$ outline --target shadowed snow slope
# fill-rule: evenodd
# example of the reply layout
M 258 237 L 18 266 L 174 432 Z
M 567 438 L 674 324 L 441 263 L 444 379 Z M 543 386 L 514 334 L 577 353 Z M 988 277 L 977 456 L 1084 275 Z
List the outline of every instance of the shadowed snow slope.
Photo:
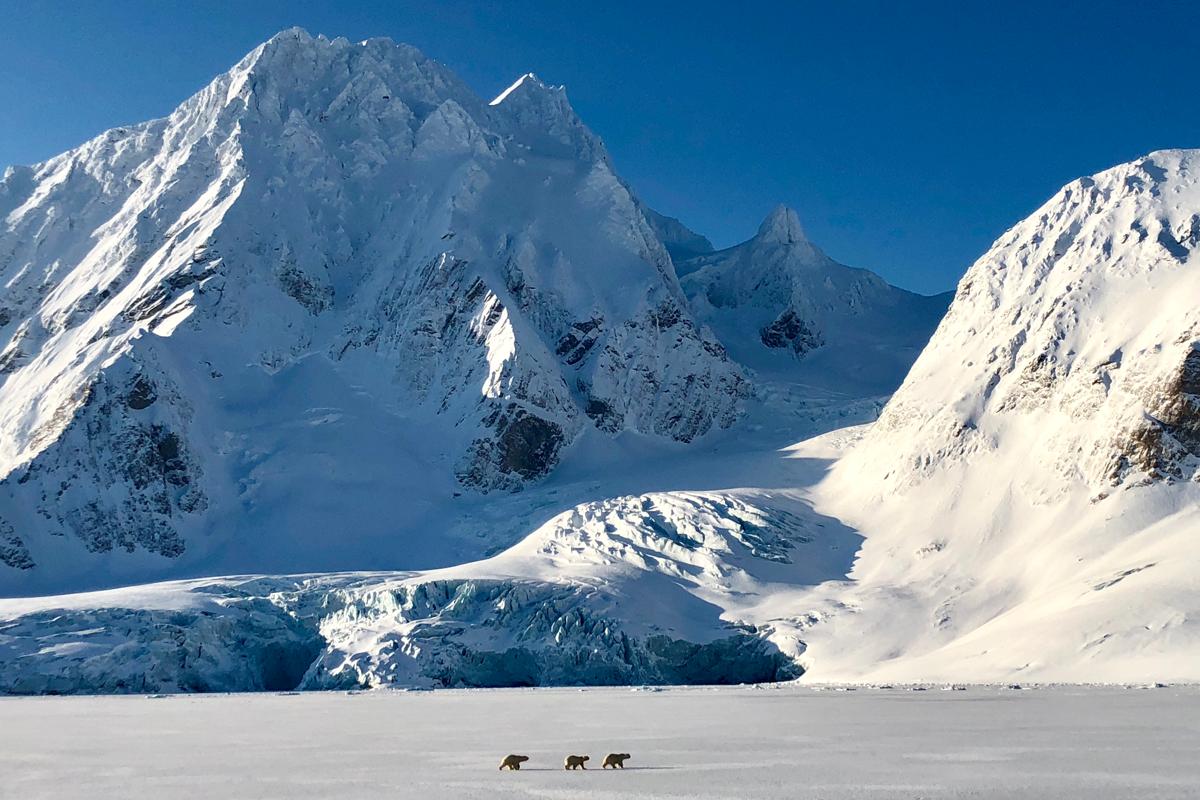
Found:
M 691 230 L 677 219 L 665 216 L 649 208 L 644 208 L 645 217 L 670 254 L 676 265 L 677 273 L 681 276 L 685 274 L 687 259 L 713 252 L 714 247 L 706 237 Z
M 1072 183 L 1002 238 L 965 274 L 947 316 L 882 415 L 820 487 L 818 507 L 860 529 L 867 538 L 847 592 L 832 599 L 828 625 L 812 634 L 808 657 L 818 677 L 1107 680 L 1200 678 L 1200 513 L 1200 255 L 1200 151 L 1163 151 Z

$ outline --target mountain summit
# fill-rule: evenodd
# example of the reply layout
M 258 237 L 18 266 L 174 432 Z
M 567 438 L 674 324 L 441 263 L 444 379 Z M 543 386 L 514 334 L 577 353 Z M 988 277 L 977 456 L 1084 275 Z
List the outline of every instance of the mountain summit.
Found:
M 735 247 L 690 258 L 677 267 L 685 290 L 698 316 L 715 330 L 737 360 L 761 372 L 801 374 L 818 385 L 886 395 L 897 385 L 944 312 L 950 296 L 925 297 L 895 288 L 870 271 L 848 267 L 833 260 L 807 238 L 796 211 L 780 204 L 765 218 L 754 237 Z
M 693 319 L 667 254 L 593 133 L 576 117 L 563 91 L 526 76 L 491 105 L 415 48 L 378 38 L 355 44 L 291 29 L 273 37 L 163 119 L 113 130 L 43 164 L 9 169 L 0 185 L 0 274 L 6 287 L 0 315 L 0 530 L 4 531 L 0 585 L 53 586 L 81 574 L 134 578 L 201 561 L 230 568 L 312 569 L 336 563 L 396 563 L 416 549 L 425 563 L 448 559 L 446 540 L 423 521 L 437 497 L 520 488 L 549 474 L 584 430 L 687 442 L 736 420 L 747 387 L 740 369 Z
M 802 228 L 798 214 L 790 207 L 780 204 L 766 217 L 760 226 L 755 238 L 762 242 L 774 242 L 791 245 L 807 242 L 807 238 Z

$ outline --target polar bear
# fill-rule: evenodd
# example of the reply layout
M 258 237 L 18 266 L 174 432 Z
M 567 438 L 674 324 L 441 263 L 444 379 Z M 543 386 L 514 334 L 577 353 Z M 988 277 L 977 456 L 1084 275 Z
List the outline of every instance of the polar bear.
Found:
M 589 760 L 591 756 L 585 755 L 568 755 L 565 760 L 563 768 L 567 770 L 582 769 L 586 770 L 585 762 Z
M 609 753 L 604 759 L 602 765 L 602 769 L 611 767 L 614 769 L 619 768 L 624 769 L 624 761 L 632 756 L 627 753 Z
M 500 770 L 507 768 L 511 770 L 520 770 L 521 763 L 529 760 L 529 756 L 509 754 L 502 761 L 499 767 Z

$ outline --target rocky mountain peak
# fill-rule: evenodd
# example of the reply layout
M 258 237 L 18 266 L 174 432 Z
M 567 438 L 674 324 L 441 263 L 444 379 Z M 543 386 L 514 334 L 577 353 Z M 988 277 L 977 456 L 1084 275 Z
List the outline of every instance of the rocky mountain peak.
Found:
M 288 29 L 264 44 L 165 118 L 111 132 L 45 163 L 7 173 L 0 190 L 0 277 L 7 289 L 0 312 L 0 559 L 0 585 L 25 573 L 46 587 L 89 572 L 93 561 L 161 570 L 221 546 L 238 564 L 240 525 L 254 526 L 256 538 L 306 541 L 315 566 L 329 557 L 328 530 L 352 527 L 368 555 L 421 532 L 420 509 L 463 492 L 518 491 L 552 473 L 584 430 L 614 436 L 627 431 L 684 442 L 734 423 L 749 389 L 742 371 L 690 313 L 664 250 L 634 197 L 561 91 L 526 76 L 501 103 L 491 107 L 448 70 L 410 47 L 379 39 L 356 43 Z M 354 470 L 361 494 L 328 484 L 330 463 Z M 149 552 L 165 562 L 126 561 L 127 554 Z
M 809 243 L 796 211 L 781 203 L 771 211 L 760 225 L 755 238 L 760 242 L 790 245 L 794 244 Z

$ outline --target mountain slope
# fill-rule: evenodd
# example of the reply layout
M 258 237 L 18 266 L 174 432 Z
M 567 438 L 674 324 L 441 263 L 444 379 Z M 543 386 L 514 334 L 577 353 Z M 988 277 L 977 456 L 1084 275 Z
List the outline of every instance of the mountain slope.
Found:
M 818 675 L 903 678 L 1109 680 L 1196 679 L 1200 620 L 1199 476 L 1200 376 L 1200 151 L 1163 151 L 1069 184 L 1037 212 L 1005 234 L 965 275 L 946 318 L 879 419 L 837 465 L 818 493 L 818 507 L 863 531 L 867 539 L 851 577 L 856 581 L 836 602 L 850 614 L 826 606 L 828 625 L 814 633 L 808 656 Z
M 715 248 L 707 238 L 688 228 L 676 218 L 666 216 L 648 208 L 643 209 L 647 221 L 671 256 L 676 265 L 677 274 L 683 275 L 686 269 L 685 262 L 697 256 L 713 252 Z
M 0 587 L 16 592 L 67 586 L 88 573 L 120 582 L 178 568 L 294 567 L 317 560 L 279 554 L 327 551 L 340 538 L 348 560 L 370 554 L 402 567 L 405 551 L 419 551 L 422 564 L 450 563 L 453 557 L 423 521 L 459 491 L 517 490 L 551 472 L 586 428 L 687 442 L 736 420 L 748 388 L 740 369 L 692 318 L 666 252 L 596 138 L 575 115 L 562 91 L 527 75 L 489 105 L 416 49 L 381 39 L 355 44 L 290 30 L 262 45 L 165 119 L 115 130 L 41 165 L 8 169 L 0 186 L 0 274 L 5 286 L 0 333 L 0 559 Z
M 755 236 L 739 246 L 687 260 L 679 268 L 684 289 L 701 320 L 712 326 L 735 359 L 763 374 L 775 374 L 823 388 L 851 389 L 861 393 L 888 394 L 897 386 L 945 311 L 949 296 L 923 297 L 892 286 L 870 271 L 847 267 L 832 260 L 806 237 L 795 211 L 780 205 L 765 219 Z

